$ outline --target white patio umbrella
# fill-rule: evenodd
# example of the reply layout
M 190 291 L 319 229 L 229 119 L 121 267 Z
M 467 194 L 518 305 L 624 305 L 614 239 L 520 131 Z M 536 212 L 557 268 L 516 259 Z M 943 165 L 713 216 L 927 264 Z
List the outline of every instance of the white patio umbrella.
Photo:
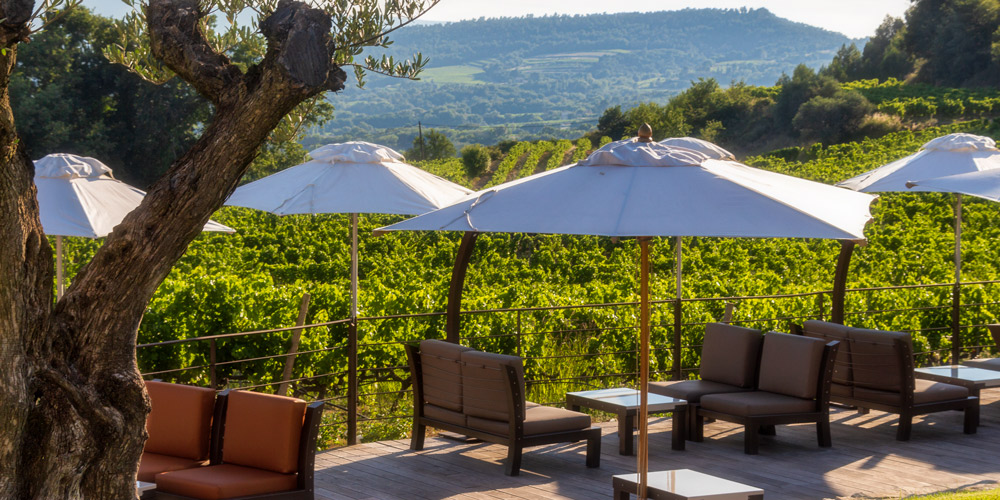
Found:
M 863 192 L 894 192 L 925 191 L 956 192 L 955 215 L 955 284 L 961 283 L 961 192 L 927 187 L 926 181 L 937 178 L 982 171 L 988 171 L 1000 168 L 1000 151 L 992 138 L 962 133 L 955 133 L 936 138 L 924 144 L 918 152 L 837 184 L 839 186 Z M 918 181 L 916 187 L 911 188 L 906 185 L 911 181 Z
M 1000 168 L 986 170 L 917 181 L 907 183 L 908 187 L 914 190 L 952 193 L 956 193 L 974 196 L 994 201 L 1000 201 Z
M 357 226 L 359 213 L 372 213 L 414 215 L 424 213 L 446 205 L 469 194 L 470 190 L 403 162 L 403 156 L 388 147 L 358 141 L 323 146 L 310 152 L 311 161 L 287 169 L 237 188 L 225 205 L 248 207 L 266 211 L 279 215 L 302 214 L 351 213 L 351 319 L 357 318 Z
M 97 159 L 69 154 L 59 153 L 48 155 L 35 161 L 35 178 L 41 223 L 46 234 L 56 236 L 57 272 L 57 296 L 61 297 L 64 293 L 62 236 L 97 238 L 108 236 L 124 217 L 141 203 L 144 192 L 113 178 L 111 169 Z M 204 231 L 234 233 L 233 229 L 210 220 L 205 226 Z
M 611 142 L 581 162 L 513 181 L 479 192 L 452 205 L 375 231 L 438 230 L 574 234 L 640 238 L 640 425 L 639 454 L 640 493 L 645 489 L 648 455 L 646 428 L 649 335 L 648 286 L 648 239 L 655 236 L 782 237 L 849 239 L 864 239 L 863 228 L 870 219 L 869 206 L 873 196 L 753 168 L 735 162 L 715 160 L 693 150 L 650 142 L 648 138 Z
M 735 155 L 723 148 L 711 142 L 700 139 L 689 137 L 665 138 L 658 143 L 668 146 L 678 147 L 692 150 L 703 154 L 709 158 L 719 160 L 736 160 Z M 682 259 L 682 240 L 680 236 L 675 236 L 675 266 L 676 288 L 676 297 L 679 301 L 682 296 L 682 278 L 683 274 Z

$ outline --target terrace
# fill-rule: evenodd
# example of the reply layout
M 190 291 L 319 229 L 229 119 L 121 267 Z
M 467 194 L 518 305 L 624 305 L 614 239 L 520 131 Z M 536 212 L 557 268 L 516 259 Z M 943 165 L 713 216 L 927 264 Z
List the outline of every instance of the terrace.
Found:
M 402 344 L 443 335 L 443 312 L 390 317 L 360 318 L 356 326 L 344 320 L 263 332 L 241 332 L 139 346 L 140 361 L 156 352 L 168 354 L 159 359 L 189 360 L 186 366 L 147 371 L 146 375 L 198 384 L 273 392 L 284 383 L 300 398 L 328 402 L 321 433 L 325 449 L 316 456 L 316 498 L 607 498 L 612 495 L 611 475 L 636 472 L 636 457 L 618 455 L 616 422 L 602 421 L 602 453 L 600 469 L 584 468 L 584 443 L 550 445 L 526 449 L 520 477 L 503 475 L 504 446 L 466 442 L 430 435 L 422 452 L 408 450 L 412 397 Z M 983 390 L 978 434 L 962 435 L 960 412 L 916 416 L 911 441 L 895 441 L 896 416 L 876 411 L 863 415 L 841 406 L 831 410 L 833 448 L 818 448 L 812 424 L 779 426 L 777 437 L 762 437 L 760 456 L 744 455 L 742 427 L 722 421 L 706 425 L 704 443 L 688 442 L 686 451 L 670 450 L 670 418 L 652 418 L 650 429 L 650 470 L 688 468 L 765 489 L 767 498 L 820 498 L 897 496 L 961 488 L 994 487 L 1000 479 L 994 451 L 1000 447 L 1000 391 Z M 462 312 L 462 344 L 525 357 L 529 400 L 560 406 L 567 391 L 635 385 L 637 304 L 619 303 Z M 917 365 L 943 364 L 996 351 L 983 325 L 992 322 L 1000 281 L 963 283 L 956 301 L 948 284 L 847 290 L 846 323 L 854 325 L 887 325 L 914 334 Z M 657 379 L 694 376 L 698 371 L 700 340 L 705 323 L 721 317 L 726 304 L 736 305 L 734 322 L 759 329 L 785 331 L 807 319 L 829 319 L 830 290 L 804 294 L 665 300 L 653 304 L 653 371 Z M 286 346 L 289 336 L 338 338 L 333 346 L 247 356 L 241 348 L 253 344 Z M 282 375 L 285 359 L 313 369 L 311 375 L 288 379 Z
M 865 415 L 846 409 L 834 409 L 831 416 L 833 448 L 817 448 L 813 424 L 801 424 L 778 427 L 778 437 L 763 437 L 760 456 L 744 455 L 741 427 L 723 421 L 706 425 L 704 443 L 688 443 L 685 451 L 670 450 L 670 418 L 655 419 L 650 422 L 650 470 L 687 468 L 762 488 L 767 499 L 895 497 L 961 488 L 995 488 L 1000 478 L 995 452 L 1000 446 L 1000 390 L 983 391 L 981 423 L 977 435 L 961 434 L 961 413 L 939 413 L 916 418 L 910 442 L 895 441 L 895 416 L 875 411 Z M 584 445 L 580 443 L 543 446 L 526 451 L 520 476 L 508 477 L 501 472 L 507 448 L 486 443 L 466 444 L 442 437 L 428 438 L 423 452 L 409 451 L 409 440 L 389 440 L 338 448 L 317 454 L 316 471 L 317 498 L 332 500 L 355 499 L 485 499 L 489 498 L 534 499 L 612 498 L 611 475 L 635 472 L 635 457 L 619 456 L 614 423 L 604 423 L 600 469 L 588 469 L 583 466 Z

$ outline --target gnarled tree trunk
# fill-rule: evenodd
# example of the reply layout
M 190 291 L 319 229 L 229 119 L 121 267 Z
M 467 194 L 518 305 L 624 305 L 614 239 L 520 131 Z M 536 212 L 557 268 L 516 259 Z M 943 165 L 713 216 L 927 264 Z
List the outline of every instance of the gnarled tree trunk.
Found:
M 346 74 L 332 62 L 331 22 L 329 16 L 302 3 L 284 0 L 260 28 L 269 42 L 265 59 L 244 74 L 210 46 L 198 28 L 198 0 L 151 0 L 147 13 L 154 55 L 213 103 L 216 112 L 199 141 L 150 189 L 142 204 L 118 225 L 89 264 L 82 269 L 61 300 L 52 307 L 52 254 L 40 226 L 31 162 L 18 145 L 6 87 L 18 41 L 23 40 L 27 21 L 0 26 L 7 53 L 0 57 L 0 240 L 0 498 L 65 499 L 134 499 L 136 467 L 145 438 L 144 425 L 148 405 L 135 357 L 136 334 L 144 311 L 155 290 L 212 214 L 229 196 L 266 137 L 297 104 L 325 90 L 342 90 Z M 17 1 L 0 2 L 8 23 L 19 18 L 8 12 Z

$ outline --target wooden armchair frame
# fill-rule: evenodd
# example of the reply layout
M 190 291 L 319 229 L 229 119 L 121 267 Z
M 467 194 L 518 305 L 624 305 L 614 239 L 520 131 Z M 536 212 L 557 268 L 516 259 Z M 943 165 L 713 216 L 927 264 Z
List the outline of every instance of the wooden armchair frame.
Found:
M 829 416 L 830 383 L 832 376 L 835 356 L 840 342 L 835 341 L 825 344 L 821 360 L 814 411 L 799 413 L 776 414 L 745 416 L 714 411 L 699 407 L 696 412 L 696 436 L 702 436 L 705 417 L 742 424 L 744 428 L 744 452 L 752 456 L 759 453 L 759 434 L 773 435 L 774 426 L 795 423 L 816 422 L 817 438 L 819 447 L 830 447 L 832 443 Z
M 510 419 L 507 435 L 500 435 L 474 428 L 427 417 L 424 413 L 423 376 L 419 352 L 417 346 L 407 345 L 406 350 L 412 378 L 414 399 L 413 422 L 410 449 L 415 450 L 423 450 L 426 426 L 462 434 L 488 442 L 508 446 L 508 454 L 505 463 L 505 475 L 514 476 L 519 474 L 523 449 L 527 447 L 564 442 L 587 441 L 586 466 L 592 468 L 599 467 L 600 459 L 601 432 L 599 427 L 593 426 L 584 429 L 540 434 L 524 435 L 525 396 L 521 390 L 518 374 L 514 367 L 503 366 L 508 383 L 507 388 L 508 414 L 515 417 Z

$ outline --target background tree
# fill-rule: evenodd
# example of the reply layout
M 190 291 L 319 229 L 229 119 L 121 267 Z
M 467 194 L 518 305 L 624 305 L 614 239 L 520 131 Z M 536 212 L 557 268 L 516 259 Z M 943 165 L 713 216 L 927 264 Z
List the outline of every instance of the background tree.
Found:
M 91 13 L 80 5 L 59 14 L 49 12 L 50 24 L 19 50 L 16 71 L 11 77 L 10 89 L 14 118 L 28 154 L 34 160 L 47 154 L 63 152 L 96 157 L 113 169 L 116 178 L 140 187 L 146 187 L 165 172 L 169 165 L 195 142 L 197 127 L 209 117 L 210 105 L 180 79 L 173 79 L 159 86 L 148 82 L 119 65 L 113 64 L 102 55 L 101 48 L 111 43 L 115 34 L 111 20 Z
M 865 118 L 874 111 L 874 107 L 866 98 L 856 91 L 848 91 L 840 90 L 830 97 L 817 96 L 802 104 L 792 121 L 792 125 L 797 129 L 804 138 L 820 140 L 826 144 L 832 144 L 846 141 L 855 138 Z
M 422 58 L 404 62 L 368 57 L 363 64 L 354 62 L 365 46 L 386 46 L 390 31 L 425 12 L 435 0 L 330 2 L 317 9 L 302 2 L 261 0 L 248 5 L 241 1 L 153 0 L 137 8 L 120 23 L 119 42 L 106 53 L 145 78 L 161 82 L 178 75 L 211 104 L 212 113 L 193 145 L 150 188 L 141 205 L 119 224 L 58 302 L 52 303 L 52 253 L 41 227 L 31 160 L 16 131 L 8 87 L 19 47 L 33 31 L 33 1 L 1 0 L 3 20 L 0 31 L 0 131 L 0 293 L 0 428 L 0 498 L 65 499 L 135 499 L 134 479 L 145 436 L 144 425 L 149 405 L 135 359 L 136 330 L 154 291 L 211 215 L 233 190 L 262 145 L 290 112 L 328 91 L 343 90 L 347 76 L 343 67 L 353 67 L 360 83 L 366 69 L 401 77 L 414 77 L 423 65 Z M 234 63 L 232 48 L 242 45 L 255 53 L 252 65 Z M 254 9 L 256 30 L 235 25 L 238 14 L 246 8 Z M 230 28 L 217 34 L 211 29 L 210 12 L 231 23 Z
M 413 147 L 405 153 L 406 157 L 412 160 L 417 160 L 421 161 L 430 160 L 437 160 L 451 158 L 456 155 L 456 150 L 454 146 L 444 134 L 433 129 L 430 129 L 421 138 L 419 135 L 413 139 Z

